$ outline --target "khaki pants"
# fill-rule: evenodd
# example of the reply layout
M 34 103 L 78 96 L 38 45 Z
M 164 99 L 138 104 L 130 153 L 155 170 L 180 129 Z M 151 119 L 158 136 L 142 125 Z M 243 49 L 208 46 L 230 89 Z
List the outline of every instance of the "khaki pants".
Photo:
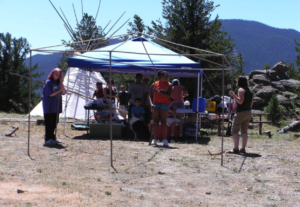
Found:
M 247 134 L 248 126 L 252 116 L 251 113 L 251 111 L 243 111 L 241 112 L 237 112 L 234 116 L 234 118 L 232 128 L 232 134 L 238 134 L 239 130 L 241 130 L 241 134 Z

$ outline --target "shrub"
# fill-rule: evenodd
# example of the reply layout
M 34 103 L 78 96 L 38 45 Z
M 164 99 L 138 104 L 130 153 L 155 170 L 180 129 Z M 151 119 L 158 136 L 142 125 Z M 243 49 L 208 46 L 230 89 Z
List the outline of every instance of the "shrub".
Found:
M 272 123 L 278 123 L 283 117 L 283 115 L 284 107 L 280 105 L 278 100 L 275 94 L 271 97 L 271 99 L 267 107 L 264 108 L 265 112 L 270 114 L 268 116 L 267 114 L 267 119 L 272 121 Z

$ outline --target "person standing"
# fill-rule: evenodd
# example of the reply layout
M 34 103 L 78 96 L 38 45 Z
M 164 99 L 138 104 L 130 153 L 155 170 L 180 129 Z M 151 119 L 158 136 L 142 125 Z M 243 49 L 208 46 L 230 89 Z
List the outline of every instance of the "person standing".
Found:
M 188 96 L 187 95 L 187 91 L 185 87 L 181 85 L 178 79 L 174 79 L 172 82 L 172 92 L 171 97 L 173 100 L 172 106 L 175 112 L 175 116 L 179 119 L 181 120 L 183 115 L 184 114 L 176 114 L 176 109 L 184 109 L 184 97 Z
M 145 112 L 144 117 L 145 124 L 149 125 L 151 121 L 152 117 L 151 107 L 153 106 L 152 101 L 150 97 L 150 90 L 149 79 L 148 75 L 143 75 L 142 82 L 146 85 L 145 88 L 146 86 L 146 91 L 148 91 L 147 97 L 148 95 L 147 101 L 145 103 L 144 108 Z
M 171 93 L 172 93 L 172 85 L 168 81 L 169 74 L 165 71 L 160 70 L 159 72 L 158 70 L 158 75 L 159 81 L 157 81 L 151 85 L 150 92 L 150 96 L 153 97 L 154 106 L 153 119 L 152 133 L 151 134 L 153 139 L 151 143 L 151 144 L 156 145 L 157 143 L 157 137 L 159 122 L 161 123 L 161 127 L 163 142 L 163 146 L 168 147 L 167 134 L 167 117 L 169 109 Z
M 141 82 L 143 77 L 143 75 L 139 73 L 137 73 L 136 76 L 136 81 L 130 85 L 128 92 L 127 100 L 129 101 L 130 99 L 130 104 L 128 108 L 129 115 L 131 113 L 131 109 L 134 105 L 134 102 L 136 98 L 139 98 L 141 101 L 141 106 L 144 107 L 147 102 L 149 91 L 148 87 L 143 83 Z M 130 116 L 131 118 L 131 115 Z
M 251 110 L 253 103 L 253 94 L 251 90 L 249 89 L 248 84 L 247 78 L 244 76 L 239 76 L 239 77 L 237 81 L 237 86 L 239 87 L 237 96 L 233 91 L 229 91 L 229 95 L 233 97 L 237 104 L 233 122 L 232 127 L 232 134 L 233 138 L 234 146 L 233 150 L 229 151 L 231 153 L 241 153 L 245 154 L 246 152 L 245 148 L 246 148 L 247 143 L 248 139 L 248 135 L 247 132 L 249 123 L 252 116 L 251 111 Z M 241 129 L 242 141 L 242 146 L 240 150 L 239 149 L 239 134 L 238 134 Z
M 63 81 L 64 81 L 61 69 L 57 68 L 54 68 L 48 76 L 45 84 L 43 87 L 43 94 L 42 98 L 43 108 L 45 127 L 45 145 L 49 145 L 58 144 L 58 142 L 56 138 L 55 132 L 59 118 L 59 113 L 63 112 L 62 111 L 62 99 L 61 95 L 65 95 L 66 94 L 66 90 L 64 86 Z
M 121 85 L 121 91 L 119 91 L 118 97 L 118 101 L 117 103 L 120 110 L 120 113 L 121 115 L 124 119 L 125 121 L 126 117 L 126 112 L 128 108 L 128 101 L 127 96 L 128 98 L 128 91 L 127 93 L 126 89 L 124 85 Z

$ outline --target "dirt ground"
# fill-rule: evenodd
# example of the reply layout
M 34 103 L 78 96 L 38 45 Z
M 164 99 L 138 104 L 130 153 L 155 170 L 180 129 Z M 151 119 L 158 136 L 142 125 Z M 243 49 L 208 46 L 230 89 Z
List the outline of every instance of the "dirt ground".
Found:
M 58 139 L 63 142 L 63 147 L 49 148 L 43 146 L 44 127 L 32 122 L 31 129 L 29 151 L 28 157 L 28 127 L 27 122 L 19 121 L 23 117 L 15 115 L 0 114 L 0 143 L 0 206 L 144 206 L 207 206 L 211 207 L 228 206 L 266 206 L 279 207 L 300 206 L 300 165 L 299 138 L 293 139 L 293 133 L 280 135 L 275 135 L 275 129 L 268 125 L 264 125 L 264 130 L 271 129 L 273 135 L 271 139 L 263 135 L 258 135 L 258 128 L 251 129 L 246 156 L 223 153 L 223 167 L 221 163 L 221 149 L 222 137 L 217 136 L 215 131 L 208 131 L 208 135 L 201 138 L 196 142 L 192 140 L 182 143 L 171 143 L 169 148 L 149 146 L 147 142 L 124 139 L 113 140 L 113 161 L 111 165 L 110 139 L 93 139 L 86 135 L 86 131 L 75 131 L 70 129 L 70 123 L 66 127 L 65 132 L 68 136 L 63 135 L 63 126 L 59 124 Z M 11 137 L 4 136 L 14 124 L 20 127 L 15 136 Z M 232 141 L 230 137 L 224 137 L 224 150 L 232 150 Z

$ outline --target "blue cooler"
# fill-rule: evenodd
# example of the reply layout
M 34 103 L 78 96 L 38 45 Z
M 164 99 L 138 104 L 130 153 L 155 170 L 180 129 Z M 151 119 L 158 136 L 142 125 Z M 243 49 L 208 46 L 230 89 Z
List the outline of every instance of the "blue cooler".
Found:
M 198 111 L 197 110 L 197 98 L 194 98 L 193 100 L 192 107 L 192 111 L 194 112 L 205 112 L 206 106 L 206 99 L 204 98 L 199 98 L 199 104 Z

